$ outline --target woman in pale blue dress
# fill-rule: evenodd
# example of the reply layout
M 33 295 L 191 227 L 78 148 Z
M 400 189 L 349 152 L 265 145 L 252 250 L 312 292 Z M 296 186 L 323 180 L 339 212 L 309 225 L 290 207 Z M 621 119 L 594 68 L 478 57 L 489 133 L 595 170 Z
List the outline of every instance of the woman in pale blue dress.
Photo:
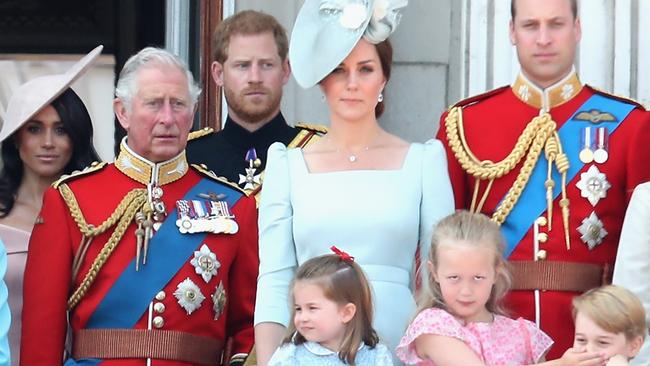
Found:
M 279 143 L 270 146 L 260 207 L 260 267 L 255 314 L 255 335 L 258 366 L 265 366 L 274 350 L 279 346 L 290 319 L 289 284 L 298 265 L 315 256 L 325 254 L 333 244 L 351 254 L 364 270 L 372 286 L 375 309 L 374 326 L 382 342 L 393 352 L 414 313 L 415 261 L 418 248 L 420 257 L 426 259 L 433 225 L 441 218 L 453 212 L 453 197 L 446 166 L 446 157 L 440 141 L 432 140 L 424 144 L 408 143 L 382 129 L 376 120 L 383 110 L 384 89 L 390 77 L 392 49 L 387 39 L 399 20 L 398 10 L 406 5 L 406 1 L 306 0 L 300 12 L 293 30 L 289 54 L 295 78 L 304 89 L 319 83 L 330 109 L 330 129 L 326 136 L 303 150 L 289 149 Z

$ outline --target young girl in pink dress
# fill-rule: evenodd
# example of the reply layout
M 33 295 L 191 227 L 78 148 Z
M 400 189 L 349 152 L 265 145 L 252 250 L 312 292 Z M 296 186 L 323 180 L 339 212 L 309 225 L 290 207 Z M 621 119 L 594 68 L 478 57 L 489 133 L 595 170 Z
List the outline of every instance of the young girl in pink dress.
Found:
M 503 256 L 504 240 L 497 225 L 484 215 L 459 211 L 440 221 L 434 230 L 428 263 L 429 280 L 422 289 L 418 314 L 409 326 L 396 351 L 398 357 L 407 364 L 444 366 L 451 365 L 530 365 L 543 360 L 553 341 L 532 322 L 520 318 L 515 320 L 507 317 L 501 305 L 501 300 L 510 287 L 511 279 Z M 604 365 L 603 357 L 599 354 L 569 349 L 561 359 L 545 363 L 545 365 Z

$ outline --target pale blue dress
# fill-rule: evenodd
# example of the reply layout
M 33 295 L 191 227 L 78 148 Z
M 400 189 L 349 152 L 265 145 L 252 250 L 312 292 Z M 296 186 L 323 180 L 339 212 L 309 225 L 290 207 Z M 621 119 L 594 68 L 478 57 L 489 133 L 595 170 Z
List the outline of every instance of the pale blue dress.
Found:
M 254 323 L 273 322 L 287 326 L 290 320 L 289 284 L 298 265 L 313 257 L 331 253 L 330 248 L 333 244 L 352 255 L 365 272 L 373 290 L 373 300 L 375 312 L 373 324 L 381 340 L 393 353 L 416 309 L 413 294 L 416 251 L 419 245 L 421 257 L 427 262 L 432 228 L 442 218 L 454 211 L 453 194 L 447 171 L 446 156 L 441 143 L 435 139 L 424 144 L 414 143 L 410 145 L 401 169 L 393 170 L 358 170 L 321 173 L 310 173 L 300 149 L 287 149 L 281 142 L 270 145 L 259 212 L 259 245 L 260 263 Z
M 291 343 L 283 344 L 273 355 L 267 366 L 344 366 L 349 364 L 340 359 L 337 353 L 326 348 L 315 342 L 308 342 L 298 345 Z M 360 346 L 355 357 L 355 366 L 393 366 L 391 354 L 383 344 L 377 344 L 373 349 L 364 344 Z

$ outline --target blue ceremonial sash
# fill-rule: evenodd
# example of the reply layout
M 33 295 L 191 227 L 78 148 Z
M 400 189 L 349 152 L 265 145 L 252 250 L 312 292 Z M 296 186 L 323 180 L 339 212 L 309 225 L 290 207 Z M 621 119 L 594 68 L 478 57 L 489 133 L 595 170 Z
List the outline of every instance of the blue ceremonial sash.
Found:
M 502 232 L 506 240 L 506 250 L 505 255 L 507 259 L 528 231 L 534 221 L 546 211 L 547 207 L 545 182 L 547 178 L 547 166 L 548 162 L 542 153 L 518 201 L 502 226 Z M 580 142 L 580 136 L 582 128 L 594 126 L 592 122 L 572 119 L 580 112 L 589 111 L 594 109 L 615 115 L 616 121 L 600 122 L 597 127 L 607 127 L 610 137 L 616 129 L 636 106 L 615 99 L 611 99 L 595 93 L 563 124 L 558 132 L 563 149 L 569 160 L 570 167 L 567 173 L 567 184 L 572 181 L 578 172 L 582 170 L 584 164 L 580 161 L 578 156 L 581 149 Z M 561 175 L 554 169 L 552 173 L 554 182 L 561 182 Z M 556 184 L 553 191 L 554 200 L 561 192 L 561 186 Z
M 131 329 L 147 310 L 153 298 L 176 274 L 202 242 L 208 233 L 181 234 L 176 226 L 177 210 L 173 209 L 158 231 L 150 240 L 147 264 L 139 266 L 139 271 L 135 271 L 135 257 L 127 266 L 90 317 L 86 325 L 87 329 Z M 235 189 L 208 179 L 202 179 L 186 193 L 183 199 L 188 200 L 195 199 L 199 193 L 212 193 L 225 195 L 224 199 L 232 208 L 244 194 Z M 87 366 L 100 364 L 101 360 L 93 359 L 85 359 L 75 360 L 71 358 L 66 361 L 65 366 L 81 365 Z

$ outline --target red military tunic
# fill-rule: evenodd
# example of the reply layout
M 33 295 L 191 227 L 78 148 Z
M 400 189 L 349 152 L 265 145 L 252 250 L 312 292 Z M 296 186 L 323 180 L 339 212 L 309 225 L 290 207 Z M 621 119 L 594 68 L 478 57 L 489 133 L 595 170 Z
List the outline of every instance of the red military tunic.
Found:
M 639 104 L 634 109 L 609 138 L 609 159 L 603 164 L 590 163 L 585 165 L 573 179 L 566 184 L 567 197 L 570 203 L 569 231 L 571 247 L 567 250 L 561 209 L 559 203 L 561 196 L 553 200 L 552 230 L 548 231 L 548 225 L 539 227 L 539 231 L 548 235 L 547 241 L 538 237 L 539 251 L 535 254 L 533 222 L 539 217 L 533 217 L 530 221 L 528 230 L 509 257 L 510 262 L 532 261 L 589 263 L 604 267 L 604 273 L 610 272 L 614 263 L 624 214 L 632 191 L 636 185 L 650 179 L 650 165 L 643 163 L 649 161 L 650 123 L 647 114 Z M 469 148 L 479 160 L 501 161 L 510 153 L 530 120 L 540 114 L 540 108 L 545 105 L 559 128 L 595 93 L 614 98 L 580 83 L 574 72 L 559 83 L 542 92 L 521 75 L 512 87 L 505 87 L 458 103 L 462 110 L 465 137 Z M 576 291 L 540 291 L 539 305 L 541 328 L 553 338 L 555 344 L 547 358 L 552 359 L 559 357 L 572 344 L 574 330 L 571 315 L 571 301 Z M 447 149 L 449 170 L 458 208 L 469 208 L 476 180 L 464 171 L 450 148 L 445 127 L 446 112 L 441 119 L 438 137 L 443 140 Z M 594 206 L 584 197 L 576 184 L 580 181 L 582 174 L 595 165 L 611 185 L 605 196 Z M 495 181 L 482 209 L 483 214 L 491 215 L 513 184 L 522 166 L 521 161 L 512 171 Z M 521 316 L 534 321 L 536 306 L 534 291 L 530 290 L 511 291 L 506 300 L 507 307 L 513 312 L 512 316 Z M 601 221 L 607 233 L 600 244 L 591 249 L 583 241 L 578 228 L 593 211 Z M 479 199 L 488 182 L 482 181 Z M 522 198 L 515 205 L 527 205 L 526 200 Z M 562 185 L 561 181 L 556 181 L 555 185 Z
M 258 269 L 257 224 L 257 213 L 254 200 L 229 187 L 233 195 L 242 195 L 230 209 L 239 228 L 236 233 L 207 234 L 194 250 L 199 251 L 205 245 L 204 253 L 214 253 L 219 264 L 215 274 L 203 278 L 191 260 L 197 256 L 197 251 L 182 259 L 180 270 L 169 274 L 170 279 L 151 300 L 150 310 L 135 314 L 136 322 L 132 329 L 160 331 L 178 331 L 182 335 L 200 336 L 204 343 L 219 350 L 226 339 L 232 338 L 232 354 L 247 354 L 253 345 L 253 313 Z M 114 227 L 94 238 L 71 285 L 73 260 L 82 240 L 81 232 L 60 192 L 51 188 L 46 193 L 42 210 L 43 224 L 36 225 L 31 240 L 25 275 L 21 360 L 23 365 L 61 365 L 67 329 L 66 312 L 69 297 L 89 271 L 91 265 L 115 229 Z M 146 188 L 143 182 L 158 174 L 163 200 L 169 214 L 190 188 L 203 179 L 211 180 L 211 184 L 228 185 L 194 168 L 188 168 L 184 152 L 176 158 L 156 166 L 132 153 L 124 144 L 116 165 L 111 164 L 91 172 L 62 180 L 72 191 L 86 222 L 97 226 L 106 220 L 116 209 L 128 192 L 136 188 Z M 92 315 L 127 266 L 133 266 L 136 249 L 135 222 L 130 221 L 121 239 L 86 293 L 69 313 L 69 322 L 73 335 L 73 344 L 78 343 L 77 332 L 85 329 Z M 182 306 L 180 299 L 175 293 L 184 281 L 205 298 L 191 312 Z M 146 358 L 104 359 L 101 365 L 146 365 Z M 154 358 L 151 365 L 188 365 L 192 363 L 175 360 Z M 208 364 L 221 365 L 220 354 Z M 168 217 L 175 231 L 176 217 Z M 158 249 L 153 245 L 149 249 L 149 256 Z M 76 359 L 78 365 L 93 364 Z M 219 307 L 218 295 L 226 300 Z M 127 304 L 131 299 L 122 297 L 121 302 Z M 118 315 L 122 309 L 116 308 L 111 311 Z M 153 265 L 140 262 L 140 268 Z M 138 275 L 143 272 L 135 272 L 136 283 Z M 175 256 L 174 252 L 163 255 Z M 125 346 L 140 347 L 134 344 Z

